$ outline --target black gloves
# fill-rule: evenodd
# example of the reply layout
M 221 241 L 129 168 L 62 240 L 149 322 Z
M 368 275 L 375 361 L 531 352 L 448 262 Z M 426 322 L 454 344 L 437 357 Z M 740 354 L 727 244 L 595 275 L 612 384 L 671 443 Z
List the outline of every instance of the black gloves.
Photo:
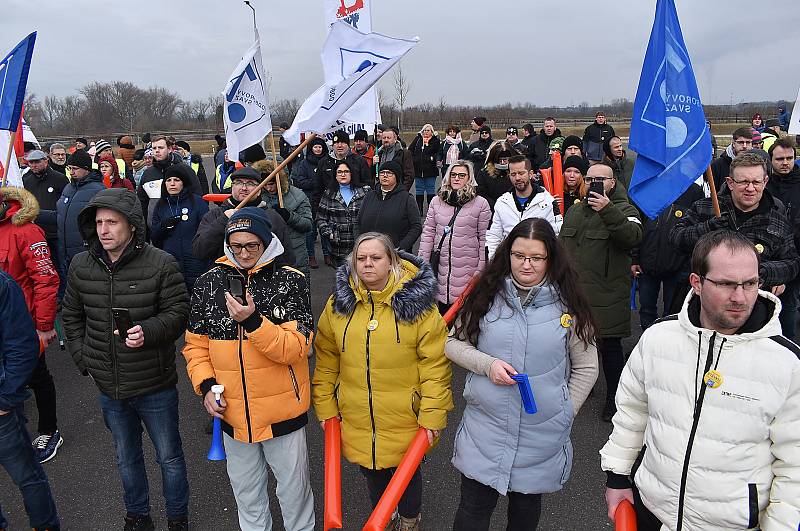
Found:
M 280 207 L 276 207 L 274 210 L 278 213 L 285 222 L 288 222 L 290 217 L 290 213 L 286 208 Z

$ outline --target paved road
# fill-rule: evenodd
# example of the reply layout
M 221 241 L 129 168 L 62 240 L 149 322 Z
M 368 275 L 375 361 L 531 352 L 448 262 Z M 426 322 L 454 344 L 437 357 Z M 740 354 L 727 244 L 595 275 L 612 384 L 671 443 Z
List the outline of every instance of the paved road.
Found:
M 59 423 L 65 442 L 55 459 L 45 464 L 65 530 L 86 531 L 120 529 L 124 512 L 121 486 L 114 462 L 113 442 L 104 425 L 97 399 L 98 392 L 90 379 L 81 377 L 67 354 L 52 345 L 46 353 L 58 392 Z M 599 420 L 605 388 L 601 374 L 593 395 L 587 401 L 575 422 L 573 433 L 575 456 L 571 478 L 563 491 L 544 496 L 541 530 L 586 531 L 613 528 L 606 522 L 603 495 L 604 476 L 599 469 L 598 452 L 610 432 L 610 425 Z M 223 463 L 206 461 L 210 437 L 203 431 L 208 417 L 189 384 L 183 359 L 179 356 L 179 377 L 181 428 L 191 487 L 190 509 L 194 530 L 237 530 L 236 507 Z M 424 497 L 422 528 L 428 531 L 450 530 L 459 495 L 459 474 L 450 464 L 454 433 L 464 407 L 462 395 L 466 372 L 454 367 L 453 389 L 456 402 L 441 444 L 423 465 Z M 368 497 L 363 479 L 354 465 L 346 464 L 343 468 L 343 510 L 345 529 L 359 530 L 369 516 Z M 323 435 L 313 416 L 308 428 L 308 444 L 318 527 L 322 530 L 323 472 Z M 13 530 L 27 528 L 27 521 L 19 494 L 5 473 L 0 473 L 0 502 Z M 151 446 L 147 440 L 145 452 L 151 489 L 152 512 L 158 529 L 166 529 L 160 475 Z M 334 270 L 323 266 L 311 273 L 313 313 L 318 316 L 331 290 Z M 506 504 L 502 497 L 492 523 L 492 530 L 504 529 Z M 277 530 L 283 530 L 271 481 L 272 503 Z M 31 399 L 26 408 L 31 426 L 36 427 L 36 411 Z M 632 338 L 624 343 L 628 353 L 635 342 Z

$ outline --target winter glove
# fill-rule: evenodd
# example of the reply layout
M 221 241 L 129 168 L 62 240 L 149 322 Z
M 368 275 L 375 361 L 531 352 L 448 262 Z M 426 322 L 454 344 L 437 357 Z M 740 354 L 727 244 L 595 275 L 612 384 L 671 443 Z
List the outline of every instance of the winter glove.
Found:
M 282 207 L 277 207 L 279 208 L 275 208 L 276 213 L 278 213 L 285 222 L 288 222 L 290 217 L 290 213 L 287 209 Z
M 177 226 L 180 221 L 180 216 L 174 216 L 166 219 L 161 223 L 161 228 L 165 230 L 169 230 L 173 229 Z

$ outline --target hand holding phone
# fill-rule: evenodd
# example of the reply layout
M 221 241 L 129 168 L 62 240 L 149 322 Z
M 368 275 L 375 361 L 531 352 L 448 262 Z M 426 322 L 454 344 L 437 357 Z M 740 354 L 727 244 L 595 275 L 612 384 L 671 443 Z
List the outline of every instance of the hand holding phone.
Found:
M 127 331 L 134 327 L 131 319 L 129 310 L 126 308 L 112 308 L 112 312 L 115 327 L 119 336 L 123 341 L 127 339 Z
M 601 181 L 594 181 L 590 183 L 589 192 L 589 193 L 593 192 L 599 194 L 597 195 L 603 196 L 604 194 L 604 183 Z
M 244 280 L 241 276 L 235 275 L 228 275 L 226 278 L 226 289 L 238 302 L 244 306 L 248 305 L 245 293 L 245 289 Z

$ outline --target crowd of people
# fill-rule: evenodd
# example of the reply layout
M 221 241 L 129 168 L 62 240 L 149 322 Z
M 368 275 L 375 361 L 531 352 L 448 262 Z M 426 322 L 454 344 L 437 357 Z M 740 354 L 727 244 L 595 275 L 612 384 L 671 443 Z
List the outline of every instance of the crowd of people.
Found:
M 56 417 L 56 389 L 44 352 L 52 341 L 62 341 L 78 369 L 98 387 L 102 417 L 113 438 L 124 497 L 126 531 L 153 530 L 141 437 L 145 430 L 156 448 L 169 531 L 189 529 L 189 488 L 179 422 L 176 355 L 181 338 L 189 378 L 209 416 L 221 419 L 229 477 L 243 531 L 271 529 L 267 471 L 272 470 L 286 530 L 314 530 L 315 518 L 305 427 L 311 407 L 322 425 L 340 419 L 343 457 L 360 468 L 374 508 L 419 429 L 435 448 L 459 391 L 467 402 L 456 431 L 452 464 L 462 477 L 453 530 L 487 530 L 499 496 L 508 496 L 507 530 L 536 529 L 544 494 L 559 491 L 571 477 L 571 426 L 602 370 L 606 385 L 602 419 L 614 426 L 599 463 L 608 476 L 606 495 L 610 520 L 622 499 L 634 504 L 641 530 L 735 529 L 790 530 L 800 525 L 800 349 L 794 342 L 800 286 L 800 169 L 795 144 L 776 121 L 754 115 L 751 125 L 739 128 L 711 167 L 718 198 L 701 178 L 652 221 L 643 215 L 627 195 L 636 159 L 600 112 L 581 137 L 562 134 L 554 117 L 545 118 L 542 128 L 507 126 L 505 139 L 493 139 L 488 120 L 480 115 L 471 121 L 468 139 L 457 125 L 447 124 L 443 140 L 429 123 L 406 145 L 397 128 L 382 126 L 372 141 L 366 130 L 315 138 L 285 171 L 256 144 L 231 158 L 220 135 L 211 178 L 187 141 L 146 134 L 138 148 L 129 135 L 117 138 L 117 153 L 106 140 L 27 149 L 22 187 L 0 188 L 0 462 L 18 485 L 33 529 L 59 530 L 59 515 L 42 464 L 53 459 L 64 442 Z M 413 531 L 421 526 L 424 464 L 413 474 L 387 529 Z M 319 317 L 312 314 L 310 283 L 320 265 L 335 268 L 335 286 Z M 627 356 L 621 341 L 632 334 L 632 283 L 638 285 L 642 338 Z M 31 440 L 22 411 L 28 387 L 33 391 L 38 412 L 37 436 Z M 527 414 L 516 384 L 524 374 L 534 390 L 537 412 Z M 563 168 L 563 197 L 543 176 L 558 163 Z M 451 388 L 452 362 L 467 371 L 465 389 Z M 451 324 L 442 317 L 469 288 Z M 281 140 L 282 158 L 294 148 Z

